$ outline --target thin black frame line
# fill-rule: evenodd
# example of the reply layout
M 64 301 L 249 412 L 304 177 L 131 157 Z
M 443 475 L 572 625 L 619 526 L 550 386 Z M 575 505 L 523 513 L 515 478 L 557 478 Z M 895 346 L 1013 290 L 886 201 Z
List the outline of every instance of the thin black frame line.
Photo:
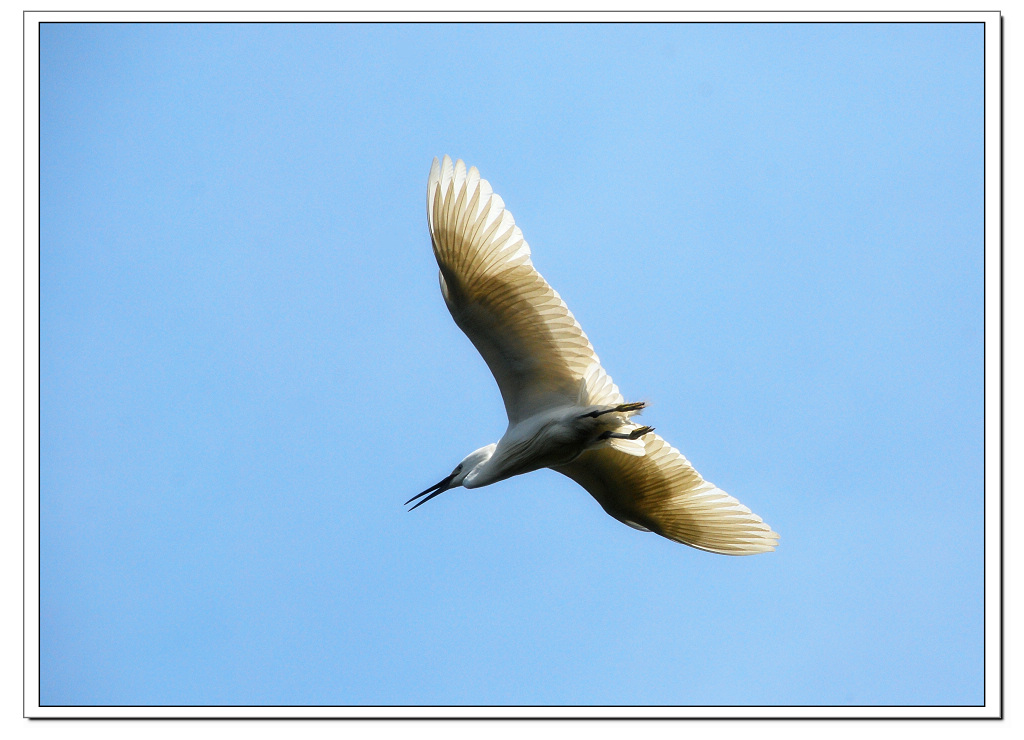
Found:
M 1003 719 L 1005 711 L 1005 659 L 1004 655 L 1005 635 L 1005 595 L 1004 591 L 1005 571 L 1004 548 L 1005 542 L 1004 491 L 1004 410 L 1003 406 L 1004 390 L 1004 274 L 1003 270 L 1004 248 L 1004 219 L 1005 207 L 1004 166 L 1003 162 L 1005 117 L 1004 110 L 1004 19 L 1000 12 L 999 19 L 999 36 L 1000 40 L 999 55 L 999 162 L 999 374 L 999 530 L 1000 534 L 999 549 L 1000 572 L 999 583 L 999 612 L 1000 652 L 999 719 Z
M 572 9 L 541 9 L 533 10 L 511 9 L 483 9 L 467 11 L 463 9 L 383 10 L 311 10 L 307 9 L 285 10 L 220 10 L 204 9 L 190 10 L 184 9 L 162 10 L 157 9 L 135 10 L 26 10 L 22 13 L 46 14 L 51 13 L 142 14 L 147 13 L 170 14 L 174 13 L 183 14 L 209 13 L 226 14 L 293 14 L 297 13 L 324 14 L 423 14 L 427 13 L 468 14 L 501 13 L 523 15 L 538 13 L 612 14 L 617 13 L 626 14 L 647 13 L 670 14 L 748 14 L 753 13 L 803 15 L 825 13 L 848 14 L 882 13 L 905 14 L 935 14 L 939 13 L 958 14 L 999 13 L 1002 18 L 1002 11 L 997 9 L 929 10 L 833 10 L 756 10 L 715 9 L 699 10 L 690 9 L 660 10 L 644 9 L 630 10 L 614 9 L 599 11 Z
M 533 21 L 528 20 L 516 21 L 392 21 L 358 20 L 292 21 L 202 21 L 194 22 L 182 20 L 129 21 L 39 20 L 38 25 L 233 25 L 403 25 L 491 25 L 495 26 L 512 25 L 674 25 L 960 25 L 987 24 L 987 20 L 953 21 L 924 21 L 906 20 L 884 21 L 850 21 L 846 20 L 824 21 L 798 20 L 731 21 L 662 20 L 642 21 Z
M 22 714 L 25 718 L 26 688 L 24 679 L 26 668 L 26 628 L 27 622 L 26 607 L 26 515 L 26 473 L 27 467 L 25 437 L 26 411 L 26 332 L 25 327 L 26 305 L 26 283 L 25 279 L 26 251 L 27 206 L 25 196 L 27 125 L 26 127 L 26 85 L 25 80 L 27 69 L 26 46 L 26 24 L 23 16 L 22 39 L 23 43 L 22 62 L 22 181 L 23 194 L 22 217 L 22 356 L 22 573 Z
M 373 721 L 392 722 L 420 722 L 432 720 L 478 722 L 498 721 L 531 722 L 602 722 L 606 720 L 628 722 L 705 722 L 722 719 L 727 722 L 762 722 L 776 720 L 787 722 L 799 721 L 822 722 L 874 721 L 889 722 L 925 722 L 946 721 L 961 722 L 1002 721 L 1002 716 L 721 716 L 714 715 L 704 716 L 514 716 L 346 716 L 342 715 L 310 716 L 203 716 L 178 716 L 174 714 L 147 716 L 93 716 L 83 714 L 75 716 L 31 716 L 26 719 L 44 722 L 71 720 L 94 720 L 98 722 L 122 721 L 135 722 L 150 720 L 179 720 L 183 722 L 211 720 L 225 722 L 248 720 L 332 722 L 349 720 L 361 722 Z

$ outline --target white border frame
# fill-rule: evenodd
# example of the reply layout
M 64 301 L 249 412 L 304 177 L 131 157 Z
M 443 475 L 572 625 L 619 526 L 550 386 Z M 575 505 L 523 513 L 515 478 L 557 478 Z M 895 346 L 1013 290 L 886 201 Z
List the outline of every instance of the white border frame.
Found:
M 1001 289 L 1002 45 L 1001 15 L 998 11 L 972 12 L 570 12 L 410 12 L 399 15 L 386 12 L 139 12 L 25 11 L 23 20 L 24 48 L 24 328 L 25 344 L 24 367 L 24 716 L 34 718 L 215 718 L 231 717 L 260 718 L 609 718 L 1001 718 L 1003 713 L 1002 652 L 1002 596 L 1001 445 L 1002 293 Z M 880 706 L 684 707 L 207 707 L 44 707 L 39 704 L 38 626 L 39 418 L 39 313 L 39 212 L 38 27 L 41 22 L 393 22 L 400 21 L 492 21 L 736 22 L 985 22 L 985 404 L 985 704 L 981 707 Z

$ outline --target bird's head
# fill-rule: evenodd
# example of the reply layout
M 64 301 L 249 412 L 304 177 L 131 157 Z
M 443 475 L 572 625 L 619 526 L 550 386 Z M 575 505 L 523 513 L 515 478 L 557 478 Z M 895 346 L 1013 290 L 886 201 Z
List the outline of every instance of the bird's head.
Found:
M 409 509 L 410 511 L 449 489 L 464 485 L 465 478 L 482 464 L 491 458 L 496 447 L 496 443 L 492 443 L 476 450 L 465 457 L 455 468 L 449 476 L 408 500 L 406 504 L 426 496 Z

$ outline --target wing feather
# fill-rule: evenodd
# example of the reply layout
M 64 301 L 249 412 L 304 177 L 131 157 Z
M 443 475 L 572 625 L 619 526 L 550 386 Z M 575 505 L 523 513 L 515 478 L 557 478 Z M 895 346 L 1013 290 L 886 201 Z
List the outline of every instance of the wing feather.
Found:
M 611 516 L 635 528 L 647 529 L 675 541 L 700 549 L 721 554 L 746 555 L 774 550 L 780 537 L 758 516 L 736 499 L 703 479 L 684 456 L 656 433 L 644 435 L 645 454 L 641 456 L 625 455 L 609 446 L 586 451 L 570 464 L 553 468 L 583 486 Z
M 511 424 L 547 408 L 581 402 L 622 403 L 618 389 L 600 366 L 600 362 L 588 338 L 558 293 L 549 285 L 531 263 L 529 246 L 502 200 L 476 170 L 446 156 L 440 162 L 435 158 L 428 178 L 427 211 L 433 250 L 439 266 L 442 294 L 452 316 L 486 361 L 499 387 Z

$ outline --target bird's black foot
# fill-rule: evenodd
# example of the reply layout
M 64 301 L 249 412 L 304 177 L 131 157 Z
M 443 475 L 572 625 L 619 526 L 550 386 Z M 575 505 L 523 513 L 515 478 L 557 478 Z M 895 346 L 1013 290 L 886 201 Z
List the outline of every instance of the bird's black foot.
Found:
M 654 428 L 650 426 L 642 426 L 632 430 L 630 433 L 623 433 L 607 431 L 599 435 L 598 439 L 603 440 L 611 438 L 635 440 L 650 432 L 654 431 Z
M 638 402 L 628 403 L 618 405 L 609 409 L 599 411 L 595 410 L 581 416 L 587 417 L 596 418 L 602 415 L 615 412 L 636 412 L 641 410 L 646 407 L 646 402 L 642 401 Z

